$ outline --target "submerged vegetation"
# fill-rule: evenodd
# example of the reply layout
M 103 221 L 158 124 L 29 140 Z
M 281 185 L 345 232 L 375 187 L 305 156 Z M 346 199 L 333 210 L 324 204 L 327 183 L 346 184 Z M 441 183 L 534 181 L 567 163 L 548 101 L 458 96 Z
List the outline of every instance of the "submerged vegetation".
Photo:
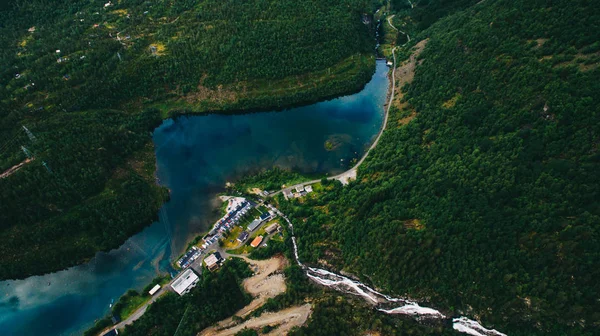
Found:
M 0 13 L 1 68 L 0 77 L 0 173 L 10 172 L 0 178 L 0 266 L 0 279 L 17 278 L 54 271 L 86 261 L 98 251 L 113 249 L 154 220 L 159 207 L 168 197 L 166 190 L 155 185 L 153 147 L 149 134 L 165 117 L 181 113 L 276 108 L 313 101 L 359 89 L 368 81 L 374 69 L 372 28 L 361 21 L 361 15 L 370 10 L 368 1 L 348 0 L 332 3 L 317 0 L 303 1 L 157 1 L 127 0 L 107 2 L 103 0 L 35 1 L 15 0 L 4 5 Z M 23 126 L 32 133 L 30 139 Z

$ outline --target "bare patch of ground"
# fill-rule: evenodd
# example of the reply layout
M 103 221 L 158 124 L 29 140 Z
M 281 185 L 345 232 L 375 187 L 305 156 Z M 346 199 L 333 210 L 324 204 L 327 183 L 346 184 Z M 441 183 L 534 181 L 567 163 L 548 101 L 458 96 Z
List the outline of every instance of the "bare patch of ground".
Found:
M 293 307 L 276 312 L 271 312 L 265 313 L 258 317 L 249 320 L 241 324 L 229 328 L 218 330 L 214 328 L 210 328 L 203 331 L 198 335 L 205 336 L 225 336 L 234 335 L 245 328 L 254 329 L 258 329 L 269 325 L 273 326 L 278 325 L 278 327 L 269 333 L 263 335 L 285 335 L 294 327 L 303 325 L 309 317 L 311 312 L 311 304 L 305 304 L 305 305 Z
M 393 102 L 392 100 L 392 105 L 401 111 L 402 111 L 408 108 L 408 103 L 402 101 L 404 97 L 402 90 L 405 85 L 412 83 L 415 74 L 415 70 L 418 65 L 417 59 L 424 49 L 428 41 L 428 39 L 419 42 L 413 47 L 413 51 L 408 60 L 404 62 L 394 70 L 395 72 L 396 83 Z M 416 111 L 407 117 L 400 118 L 397 122 L 401 125 L 404 125 L 411 121 L 416 115 Z
M 415 118 L 417 114 L 415 110 L 411 110 L 409 114 L 405 117 L 401 117 L 397 120 L 398 124 L 398 126 L 402 126 L 407 124 Z
M 281 293 L 285 292 L 286 288 L 284 275 L 280 273 L 286 265 L 286 260 L 283 256 L 279 256 L 266 260 L 253 260 L 246 257 L 240 257 L 248 262 L 255 273 L 255 275 L 244 280 L 242 284 L 245 290 L 255 298 L 250 304 L 236 313 L 237 316 L 245 317 L 251 312 L 265 303 L 268 298 L 272 298 Z
M 253 311 L 264 304 L 268 298 L 272 298 L 286 291 L 285 276 L 281 272 L 287 264 L 286 260 L 283 256 L 279 256 L 266 260 L 253 260 L 243 256 L 234 256 L 240 258 L 248 263 L 255 274 L 251 277 L 244 280 L 242 284 L 245 290 L 255 298 L 251 303 L 235 313 L 235 316 L 243 318 L 247 316 Z M 234 321 L 233 317 L 231 317 L 219 322 L 214 326 L 206 329 L 199 334 L 202 335 L 221 335 L 221 331 L 226 332 L 222 335 L 233 335 L 244 327 L 236 328 L 238 322 Z M 236 329 L 237 331 L 230 333 L 224 331 Z
M 208 101 L 212 102 L 219 103 L 233 102 L 238 99 L 238 94 L 236 91 L 224 88 L 222 84 L 213 89 L 209 88 L 203 85 L 207 75 L 204 75 L 201 79 L 196 91 L 191 93 L 187 95 L 183 98 L 186 102 L 191 103 L 196 103 L 204 101 Z M 243 91 L 245 92 L 245 88 Z
M 456 104 L 456 102 L 463 96 L 459 93 L 456 93 L 453 97 L 442 104 L 442 107 L 446 109 L 448 109 L 453 108 Z
M 412 219 L 404 221 L 404 224 L 403 224 L 405 228 L 410 229 L 416 230 L 418 231 L 424 229 L 424 224 L 418 219 Z
M 221 103 L 233 102 L 237 100 L 239 95 L 236 91 L 224 88 L 223 85 L 219 85 L 214 89 L 204 86 L 204 82 L 206 79 L 207 75 L 204 75 L 200 80 L 200 84 L 198 84 L 197 90 L 183 97 L 184 100 L 189 103 L 197 103 L 207 101 L 223 104 Z M 245 93 L 245 89 L 241 91 Z
M 247 191 L 251 194 L 260 195 L 262 191 L 261 189 L 257 188 L 251 188 L 250 190 L 250 187 Z
M 20 163 L 10 168 L 1 174 L 0 173 L 0 178 L 5 178 L 13 174 L 21 168 L 26 164 L 34 160 L 35 159 L 30 159 L 28 158 L 26 159 Z

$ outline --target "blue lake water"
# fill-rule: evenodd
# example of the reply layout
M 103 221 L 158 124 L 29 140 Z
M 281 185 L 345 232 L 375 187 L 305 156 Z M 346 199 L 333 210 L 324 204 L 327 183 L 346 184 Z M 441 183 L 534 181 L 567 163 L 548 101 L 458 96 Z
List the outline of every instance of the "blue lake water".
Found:
M 109 304 L 130 288 L 141 289 L 158 274 L 168 270 L 170 262 L 181 253 L 191 238 L 208 228 L 219 215 L 215 211 L 217 193 L 222 192 L 226 181 L 232 181 L 246 173 L 275 166 L 288 168 L 307 173 L 337 173 L 347 169 L 351 159 L 361 157 L 382 125 L 388 84 L 386 62 L 378 61 L 375 75 L 361 92 L 332 100 L 279 112 L 269 112 L 238 115 L 215 115 L 181 117 L 167 120 L 155 130 L 153 137 L 157 159 L 157 175 L 161 183 L 171 190 L 171 200 L 163 206 L 159 214 L 159 220 L 140 233 L 132 237 L 119 248 L 108 253 L 98 253 L 90 263 L 47 275 L 31 277 L 23 280 L 0 282 L 0 335 L 78 335 L 109 312 Z M 325 141 L 333 139 L 339 146 L 330 152 L 325 149 Z

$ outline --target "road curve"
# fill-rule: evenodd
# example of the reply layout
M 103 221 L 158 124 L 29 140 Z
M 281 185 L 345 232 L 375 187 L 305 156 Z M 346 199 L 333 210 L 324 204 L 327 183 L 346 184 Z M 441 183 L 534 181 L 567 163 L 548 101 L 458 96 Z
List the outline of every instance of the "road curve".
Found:
M 360 160 L 357 163 L 354 167 L 340 174 L 326 178 L 329 180 L 338 180 L 344 184 L 348 184 L 350 179 L 355 179 L 357 175 L 357 171 L 360 165 L 365 161 L 371 150 L 376 147 L 387 125 L 389 113 L 394 98 L 395 90 L 395 76 L 396 62 L 395 51 L 397 47 L 392 48 L 393 61 L 392 72 L 392 87 L 390 96 L 385 113 L 383 124 L 376 138 Z M 305 182 L 291 186 L 270 194 L 266 197 L 272 197 L 286 190 L 291 190 L 298 186 L 303 186 L 313 184 L 319 182 L 320 179 Z M 393 15 L 387 19 L 388 24 L 394 29 L 406 35 L 408 40 L 405 44 L 410 41 L 409 35 L 399 30 L 389 21 L 395 16 Z

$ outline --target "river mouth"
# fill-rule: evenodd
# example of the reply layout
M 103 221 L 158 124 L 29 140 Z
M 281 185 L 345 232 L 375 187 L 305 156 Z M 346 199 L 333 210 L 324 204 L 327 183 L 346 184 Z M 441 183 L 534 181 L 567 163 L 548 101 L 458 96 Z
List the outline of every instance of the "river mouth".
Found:
M 157 159 L 157 173 L 160 183 L 171 190 L 171 200 L 162 207 L 159 213 L 159 220 L 129 239 L 119 248 L 108 253 L 99 253 L 88 263 L 55 273 L 18 280 L 0 282 L 0 329 L 3 335 L 79 335 L 109 311 L 109 304 L 131 288 L 142 289 L 160 272 L 169 271 L 170 261 L 181 253 L 190 239 L 207 228 L 218 215 L 214 210 L 214 197 L 224 189 L 225 181 L 232 181 L 247 173 L 276 166 L 305 173 L 337 174 L 350 167 L 353 159 L 361 157 L 380 130 L 384 117 L 384 106 L 389 85 L 385 61 L 378 61 L 374 76 L 361 92 L 312 105 L 276 112 L 266 112 L 236 115 L 183 116 L 166 120 L 155 131 L 153 137 Z M 345 141 L 332 150 L 327 150 L 324 145 L 331 135 L 343 135 Z

